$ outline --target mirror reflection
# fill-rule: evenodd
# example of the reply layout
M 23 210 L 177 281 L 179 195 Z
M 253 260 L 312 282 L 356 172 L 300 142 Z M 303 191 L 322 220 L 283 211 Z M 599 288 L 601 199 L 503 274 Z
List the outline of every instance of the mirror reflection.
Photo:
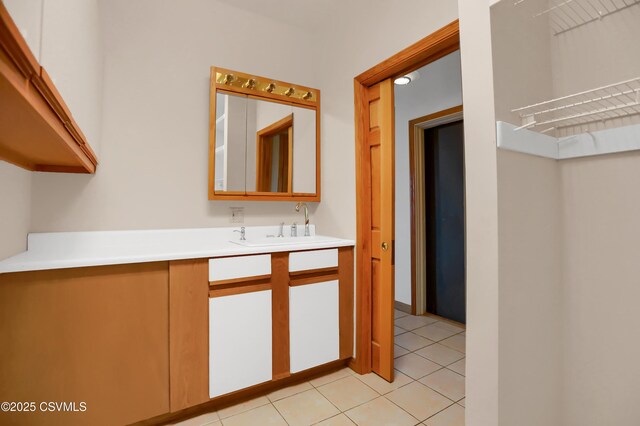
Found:
M 279 193 L 287 194 L 298 193 L 314 194 L 316 190 L 316 113 L 314 109 L 303 108 L 284 103 L 260 99 L 244 95 L 235 95 L 219 92 L 216 96 L 215 169 L 215 188 L 216 192 Z
M 247 107 L 246 96 L 242 96 L 218 93 L 216 100 L 216 123 L 215 146 L 215 191 L 240 192 L 245 191 L 245 179 L 246 131 Z
M 247 154 L 246 169 L 246 192 L 292 192 L 292 159 L 293 145 L 295 138 L 293 133 L 294 125 L 294 115 L 290 105 L 249 98 L 247 102 L 247 133 L 246 150 Z

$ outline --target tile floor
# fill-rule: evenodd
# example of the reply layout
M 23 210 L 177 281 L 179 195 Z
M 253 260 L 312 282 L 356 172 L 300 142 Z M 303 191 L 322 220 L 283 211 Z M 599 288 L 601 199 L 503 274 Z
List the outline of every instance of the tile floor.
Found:
M 388 425 L 465 426 L 465 329 L 428 317 L 412 316 L 395 310 L 395 380 L 390 384 L 373 373 L 361 376 L 346 368 L 309 381 L 272 392 L 243 403 L 181 422 L 179 426 L 228 426 L 281 425 L 285 426 L 310 425 L 338 426 L 347 425 Z

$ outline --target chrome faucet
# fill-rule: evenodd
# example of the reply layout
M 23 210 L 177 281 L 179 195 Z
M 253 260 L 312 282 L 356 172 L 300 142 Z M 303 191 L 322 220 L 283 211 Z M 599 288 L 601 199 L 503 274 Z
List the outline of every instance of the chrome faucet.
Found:
M 284 235 L 283 231 L 285 223 L 283 222 L 281 222 L 280 225 L 279 232 L 277 236 L 278 237 L 284 237 Z
M 305 208 L 304 209 L 305 221 L 305 231 L 304 236 L 310 236 L 309 223 L 308 209 L 306 203 L 302 202 L 298 202 L 295 208 L 295 209 L 298 213 L 299 212 L 301 207 Z
M 245 228 L 244 226 L 239 229 L 241 230 L 235 230 L 232 232 L 239 232 L 240 234 L 240 239 L 241 241 L 245 241 L 246 240 L 245 235 Z

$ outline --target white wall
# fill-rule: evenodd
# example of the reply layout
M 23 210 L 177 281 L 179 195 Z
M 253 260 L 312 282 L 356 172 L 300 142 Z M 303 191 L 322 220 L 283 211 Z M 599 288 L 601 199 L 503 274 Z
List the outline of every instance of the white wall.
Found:
M 462 104 L 462 96 L 460 58 L 460 52 L 457 51 L 419 69 L 420 78 L 406 86 L 395 86 L 395 226 L 395 247 L 396 251 L 395 274 L 395 300 L 411 306 L 411 241 L 414 237 L 411 233 L 410 215 L 411 211 L 410 197 L 409 162 L 409 148 L 408 121 Z

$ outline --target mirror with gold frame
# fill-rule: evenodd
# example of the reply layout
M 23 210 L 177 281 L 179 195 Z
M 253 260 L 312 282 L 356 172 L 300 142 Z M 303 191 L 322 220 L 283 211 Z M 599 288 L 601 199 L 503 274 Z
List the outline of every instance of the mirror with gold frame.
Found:
M 209 163 L 209 199 L 221 200 L 320 201 L 320 94 L 319 90 L 212 66 L 211 77 Z

